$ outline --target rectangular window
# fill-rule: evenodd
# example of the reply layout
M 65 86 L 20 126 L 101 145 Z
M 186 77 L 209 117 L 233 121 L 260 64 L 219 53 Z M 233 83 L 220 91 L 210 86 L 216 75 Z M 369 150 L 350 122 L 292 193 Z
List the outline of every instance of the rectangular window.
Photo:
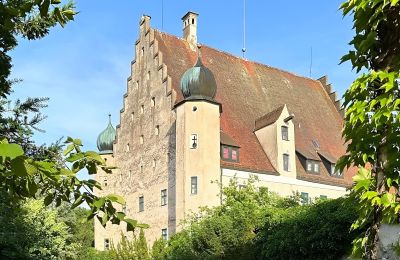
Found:
M 161 230 L 161 235 L 162 239 L 167 240 L 168 238 L 168 232 L 166 228 Z
M 232 160 L 237 161 L 237 151 L 234 149 L 232 149 Z
M 163 189 L 162 191 L 161 189 L 161 206 L 167 205 L 167 189 Z
M 336 174 L 335 169 L 335 164 L 331 164 L 331 170 L 330 174 L 333 175 L 335 175 Z
M 245 186 L 247 185 L 241 184 L 239 184 L 238 186 L 239 190 L 241 190 L 247 187 Z
M 107 237 L 105 240 L 104 238 L 104 250 L 109 250 L 110 248 L 110 241 Z
M 301 201 L 301 203 L 304 204 L 308 204 L 309 202 L 309 197 L 308 193 L 304 192 L 301 192 L 301 197 L 300 195 Z
M 327 200 L 327 196 L 325 195 L 320 195 L 320 200 Z
M 223 147 L 223 158 L 225 159 L 229 159 L 229 148 L 225 147 Z
M 144 196 L 140 196 L 139 199 L 139 212 L 143 212 L 144 210 Z
M 310 172 L 312 171 L 313 167 L 312 163 L 309 161 L 307 161 L 307 171 Z
M 286 126 L 281 126 L 282 141 L 283 140 L 289 140 L 288 135 L 288 127 Z
M 191 177 L 191 193 L 192 195 L 196 195 L 198 192 L 198 181 L 197 176 L 193 176 L 195 177 Z
M 289 155 L 287 154 L 283 154 L 283 167 L 284 171 L 289 171 Z
M 314 162 L 314 171 L 315 173 L 319 173 L 319 163 L 318 162 Z

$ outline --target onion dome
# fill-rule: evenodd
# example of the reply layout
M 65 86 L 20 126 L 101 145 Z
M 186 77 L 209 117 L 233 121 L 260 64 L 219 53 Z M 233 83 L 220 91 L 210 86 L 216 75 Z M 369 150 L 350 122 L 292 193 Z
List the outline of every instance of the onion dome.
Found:
M 186 99 L 211 99 L 213 100 L 216 94 L 217 86 L 213 73 L 206 67 L 203 64 L 199 56 L 195 65 L 184 73 L 181 79 L 180 85 L 183 96 Z
M 97 139 L 97 147 L 101 154 L 110 153 L 114 152 L 113 151 L 113 143 L 115 139 L 116 133 L 115 129 L 114 128 L 111 123 L 111 114 L 109 114 L 109 121 L 108 125 L 99 135 Z

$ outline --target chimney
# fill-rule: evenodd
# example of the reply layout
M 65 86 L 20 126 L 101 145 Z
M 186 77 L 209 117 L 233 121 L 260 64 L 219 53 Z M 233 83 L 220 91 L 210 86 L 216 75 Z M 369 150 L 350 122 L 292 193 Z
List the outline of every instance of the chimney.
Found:
M 182 17 L 183 25 L 183 37 L 189 44 L 192 49 L 195 50 L 197 45 L 197 22 L 198 14 L 190 11 Z

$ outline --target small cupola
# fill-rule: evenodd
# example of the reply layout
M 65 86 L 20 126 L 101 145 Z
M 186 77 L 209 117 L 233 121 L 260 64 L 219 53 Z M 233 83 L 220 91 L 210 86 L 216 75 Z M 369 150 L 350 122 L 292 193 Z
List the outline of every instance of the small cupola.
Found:
M 116 133 L 115 129 L 114 128 L 111 123 L 111 114 L 109 114 L 109 122 L 106 128 L 99 135 L 97 139 L 97 147 L 101 155 L 102 154 L 113 153 L 113 144 L 115 139 Z
M 183 96 L 186 99 L 201 99 L 214 100 L 216 94 L 217 86 L 215 78 L 212 72 L 208 68 L 203 65 L 200 54 L 195 65 L 184 73 L 181 79 L 180 85 Z

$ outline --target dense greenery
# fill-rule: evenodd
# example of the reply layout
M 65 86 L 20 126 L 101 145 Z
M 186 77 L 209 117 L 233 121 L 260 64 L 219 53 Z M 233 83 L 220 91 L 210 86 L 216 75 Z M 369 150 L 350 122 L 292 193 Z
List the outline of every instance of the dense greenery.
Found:
M 245 188 L 239 189 L 234 179 L 229 186 L 223 189 L 224 203 L 220 206 L 211 209 L 205 208 L 198 214 L 194 215 L 187 220 L 185 229 L 171 237 L 166 247 L 161 243 L 157 242 L 153 247 L 153 259 L 337 259 L 351 252 L 351 242 L 356 234 L 348 231 L 356 216 L 354 204 L 347 199 L 342 199 L 323 201 L 317 200 L 313 205 L 299 205 L 299 198 L 295 196 L 291 198 L 282 198 L 262 188 L 260 190 L 256 189 L 252 180 Z
M 354 248 L 353 252 L 355 256 L 373 259 L 379 259 L 379 231 L 382 223 L 398 223 L 400 210 L 400 196 L 399 192 L 400 178 L 400 93 L 399 86 L 400 64 L 400 5 L 399 0 L 348 0 L 342 4 L 341 8 L 344 15 L 352 14 L 355 31 L 355 35 L 350 44 L 354 48 L 342 58 L 342 62 L 349 61 L 357 72 L 364 71 L 362 75 L 358 77 L 344 95 L 344 105 L 347 110 L 345 116 L 345 124 L 343 135 L 348 145 L 347 152 L 338 165 L 342 168 L 353 165 L 360 168 L 354 179 L 355 185 L 352 190 L 352 196 L 357 200 L 359 217 L 352 227 L 356 229 L 367 229 L 364 233 L 354 241 Z
M 134 237 L 132 240 L 128 240 L 122 233 L 120 241 L 117 245 L 112 244 L 111 249 L 107 255 L 107 259 L 114 260 L 150 260 L 150 253 L 147 244 L 147 242 L 142 229 L 141 228 L 138 237 Z

